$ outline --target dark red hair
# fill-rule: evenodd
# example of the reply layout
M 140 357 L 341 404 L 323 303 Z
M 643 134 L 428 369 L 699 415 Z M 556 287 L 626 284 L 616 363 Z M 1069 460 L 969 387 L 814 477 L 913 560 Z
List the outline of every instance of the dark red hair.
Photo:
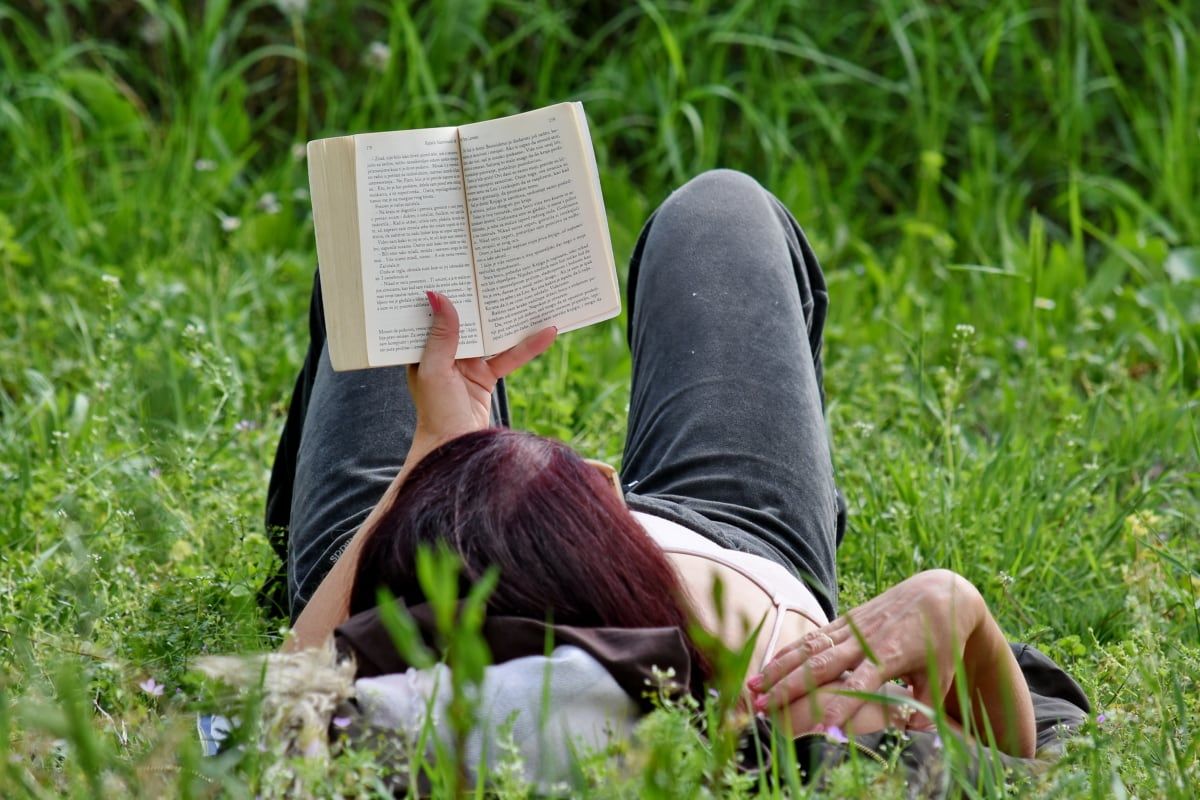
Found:
M 411 606 L 425 601 L 416 576 L 417 547 L 444 543 L 461 559 L 466 585 L 478 580 L 491 565 L 499 568 L 499 581 L 488 602 L 489 614 L 533 618 L 565 625 L 591 627 L 679 627 L 684 633 L 697 669 L 707 675 L 707 666 L 687 634 L 689 619 L 681 584 L 669 560 L 639 524 L 600 472 L 561 442 L 507 429 L 492 428 L 460 436 L 434 450 L 413 468 L 373 533 L 364 541 L 350 599 L 351 615 L 375 607 L 378 589 L 383 586 Z

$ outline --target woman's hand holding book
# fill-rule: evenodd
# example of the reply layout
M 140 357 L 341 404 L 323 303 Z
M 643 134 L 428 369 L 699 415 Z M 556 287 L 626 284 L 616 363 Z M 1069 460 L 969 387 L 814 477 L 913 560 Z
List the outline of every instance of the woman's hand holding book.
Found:
M 477 358 L 455 359 L 459 342 L 459 316 L 448 296 L 435 292 L 427 292 L 433 318 L 421 361 L 408 367 L 408 384 L 417 409 L 417 426 L 407 463 L 414 464 L 439 445 L 462 434 L 485 428 L 490 424 L 491 400 L 497 381 L 532 360 L 550 347 L 558 333 L 553 326 L 537 331 L 513 347 L 489 359 Z

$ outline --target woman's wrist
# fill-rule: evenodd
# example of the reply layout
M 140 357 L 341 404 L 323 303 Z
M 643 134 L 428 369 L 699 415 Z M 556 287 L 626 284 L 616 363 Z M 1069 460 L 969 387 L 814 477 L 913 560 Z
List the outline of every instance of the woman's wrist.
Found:
M 408 471 L 434 450 L 455 438 L 471 431 L 472 430 L 438 431 L 431 430 L 418 422 L 404 466 L 404 472 Z

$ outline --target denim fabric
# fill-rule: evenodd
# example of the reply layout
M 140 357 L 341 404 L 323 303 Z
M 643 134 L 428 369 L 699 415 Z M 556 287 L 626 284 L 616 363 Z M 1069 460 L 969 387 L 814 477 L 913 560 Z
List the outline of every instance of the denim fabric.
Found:
M 631 262 L 628 285 L 629 336 L 633 362 L 630 412 L 622 475 L 630 507 L 675 521 L 729 548 L 762 555 L 784 565 L 806 581 L 831 619 L 836 615 L 837 589 L 834 559 L 845 525 L 844 505 L 836 490 L 823 417 L 821 349 L 827 298 L 823 276 L 800 227 L 780 202 L 747 175 L 721 170 L 701 175 L 673 193 L 646 223 Z M 416 418 L 403 367 L 337 373 L 330 369 L 318 286 L 309 325 L 314 339 L 292 401 L 303 409 L 289 415 L 272 473 L 267 524 L 283 530 L 280 546 L 286 548 L 288 602 L 294 620 L 405 460 Z M 492 412 L 495 423 L 506 422 L 503 387 Z
M 824 277 L 800 227 L 782 204 L 748 175 L 719 169 L 699 176 L 672 194 L 646 223 L 632 258 L 628 281 L 629 335 L 633 364 L 629 425 L 622 474 L 631 507 L 671 519 L 729 548 L 765 556 L 791 569 L 809 585 L 831 620 L 837 615 L 835 554 L 845 527 L 845 507 L 836 489 L 823 415 L 822 332 L 828 301 Z

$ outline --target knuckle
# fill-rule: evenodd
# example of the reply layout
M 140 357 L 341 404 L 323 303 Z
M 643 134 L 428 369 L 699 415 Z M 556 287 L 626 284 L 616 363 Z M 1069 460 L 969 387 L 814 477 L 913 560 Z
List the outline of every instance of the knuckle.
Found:
M 802 654 L 797 650 L 791 650 L 780 654 L 770 663 L 776 672 L 781 674 L 789 671 L 802 662 Z

